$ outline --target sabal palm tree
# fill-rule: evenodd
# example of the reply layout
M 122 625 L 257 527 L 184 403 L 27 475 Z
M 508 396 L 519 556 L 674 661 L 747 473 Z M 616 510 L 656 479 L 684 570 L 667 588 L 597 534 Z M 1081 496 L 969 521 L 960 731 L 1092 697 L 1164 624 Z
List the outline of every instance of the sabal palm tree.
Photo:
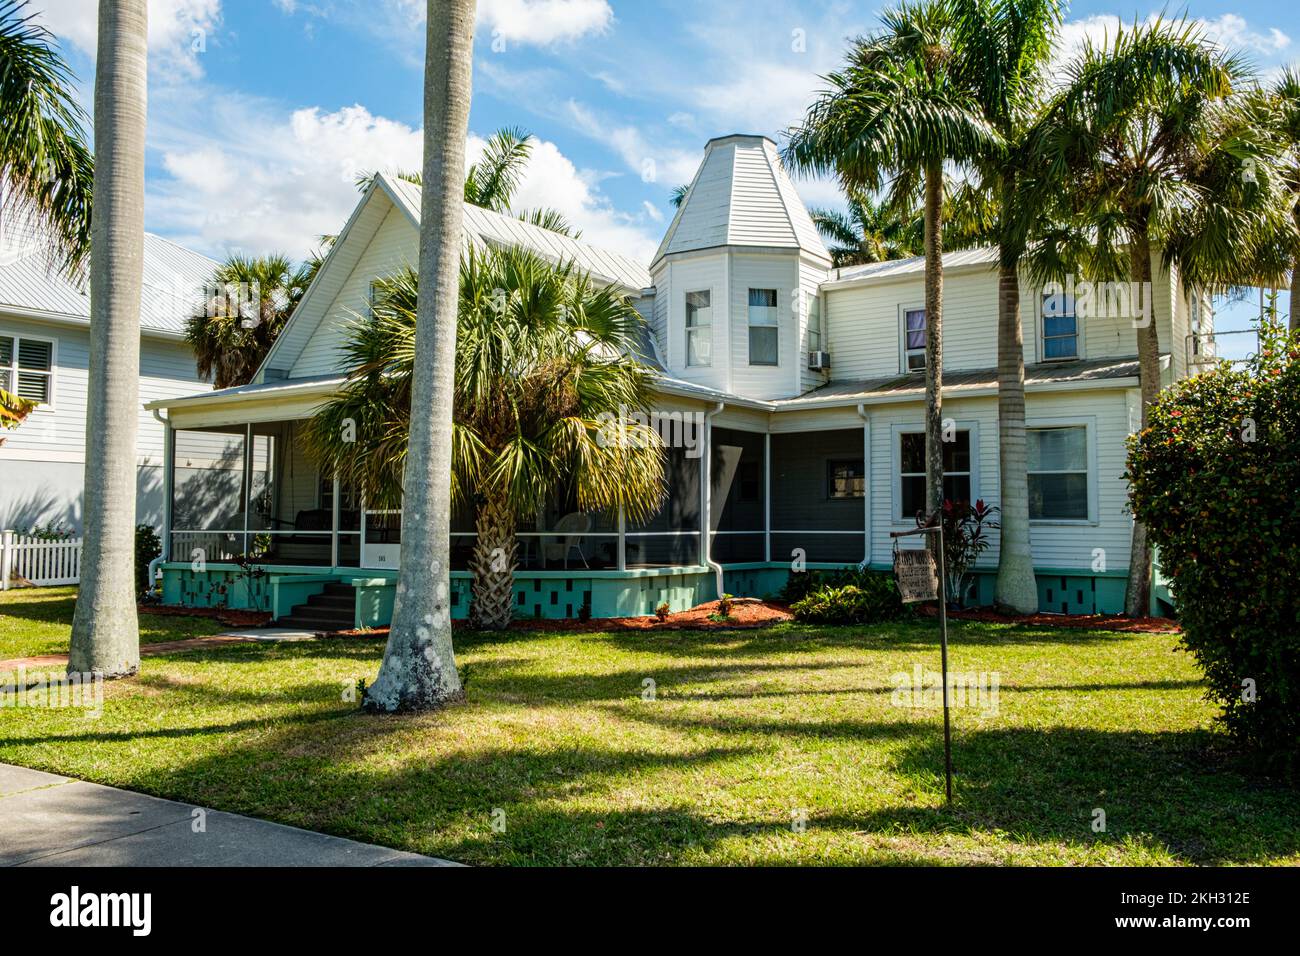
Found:
M 788 167 L 807 173 L 836 175 L 847 190 L 875 193 L 888 183 L 890 202 L 898 209 L 911 208 L 916 195 L 923 194 L 926 321 L 926 512 L 938 515 L 942 506 L 942 330 L 944 165 L 950 162 L 961 164 L 998 148 L 1002 138 L 984 117 L 969 81 L 969 66 L 959 42 L 951 6 L 946 0 L 925 0 L 916 4 L 906 4 L 882 14 L 883 30 L 856 43 L 844 67 L 826 78 L 831 87 L 819 96 L 800 125 L 792 129 L 784 154 Z
M 482 156 L 467 169 L 463 199 L 470 204 L 505 215 L 511 215 L 511 207 L 532 153 L 533 136 L 519 127 L 498 129 L 488 140 Z M 523 211 L 517 216 L 521 220 L 573 238 L 580 238 L 580 233 L 558 210 L 543 208 Z M 417 185 L 422 185 L 422 175 L 417 171 L 397 170 L 392 173 L 395 177 Z M 364 192 L 373 183 L 374 175 L 368 174 L 357 178 L 357 188 Z
M 971 163 L 976 174 L 959 201 L 967 228 L 961 231 L 974 243 L 994 242 L 998 250 L 998 408 L 1001 527 L 995 602 L 1023 614 L 1038 610 L 1038 596 L 1030 542 L 1026 448 L 1023 328 L 1020 306 L 1020 268 L 1030 241 L 1050 225 L 1049 212 L 1058 184 L 1045 179 L 1028 154 L 1043 114 L 1046 72 L 1061 19 L 1059 0 L 953 0 L 958 30 L 982 113 L 1003 141 Z
M 463 238 L 465 153 L 471 97 L 475 0 L 428 0 L 426 7 L 426 42 L 423 128 L 424 132 L 419 267 L 421 293 L 415 305 L 415 326 L 411 345 L 410 406 L 415 412 L 410 419 L 402 481 L 402 498 L 407 517 L 391 627 L 377 679 L 364 693 L 363 707 L 376 713 L 437 707 L 462 696 L 462 687 L 455 661 L 451 630 L 450 557 L 452 446 L 452 408 L 455 370 L 458 258 Z M 357 430 L 360 439 L 371 441 L 376 437 Z
M 1145 293 L 1145 313 L 1134 317 L 1141 395 L 1141 428 L 1161 387 L 1157 302 L 1152 295 L 1152 248 L 1163 248 L 1166 263 L 1177 260 L 1186 282 L 1237 271 L 1253 232 L 1233 225 L 1234 210 L 1244 205 L 1252 188 L 1241 174 L 1242 162 L 1259 145 L 1234 117 L 1230 97 L 1249 77 L 1241 62 L 1208 43 L 1194 24 L 1157 21 L 1118 30 L 1113 40 L 1088 44 L 1067 71 L 1067 86 L 1052 105 L 1042 125 L 1034 160 L 1046 175 L 1063 182 L 1084 235 L 1082 267 L 1093 280 L 1129 280 Z M 1149 613 L 1151 556 L 1144 525 L 1134 522 L 1125 608 L 1130 616 Z M 1204 180 L 1214 173 L 1213 186 Z
M 79 594 L 73 616 L 68 673 L 100 672 L 106 677 L 130 675 L 139 669 L 139 643 L 134 566 L 140 324 L 142 285 L 147 63 L 147 0 L 100 0 L 94 103 L 95 141 L 94 205 L 90 285 L 91 312 L 84 484 L 84 533 Z
M 847 198 L 847 211 L 815 208 L 809 210 L 813 222 L 824 238 L 829 240 L 832 263 L 836 268 L 906 258 L 917 255 L 923 246 L 923 223 L 920 218 L 901 215 L 897 210 L 859 191 L 853 191 Z
M 517 526 L 561 491 L 573 491 L 579 509 L 647 521 L 660 508 L 663 492 L 663 451 L 656 433 L 627 419 L 651 405 L 649 370 L 630 357 L 643 321 L 628 299 L 609 288 L 598 288 L 571 264 L 553 265 L 528 250 L 467 251 L 461 264 L 455 381 L 452 497 L 455 507 L 475 513 L 477 536 L 469 568 L 474 575 L 472 617 L 480 628 L 503 628 L 511 621 Z M 355 322 L 345 352 L 350 370 L 348 383 L 314 418 L 306 433 L 311 455 L 374 501 L 397 507 L 411 419 L 411 390 L 417 278 L 407 270 L 381 283 L 373 317 Z M 344 422 L 356 422 L 357 442 L 344 441 Z
M 0 214 L 34 219 L 51 242 L 62 265 L 71 272 L 79 272 L 89 252 L 94 160 L 84 138 L 85 115 L 72 96 L 72 75 L 56 51 L 50 33 L 31 21 L 35 14 L 24 1 L 0 0 L 0 114 L 5 118 L 0 127 Z
M 1290 311 L 1289 328 L 1293 331 L 1300 329 L 1300 68 L 1292 67 L 1284 70 L 1270 91 L 1272 114 L 1282 150 L 1282 172 L 1286 194 L 1286 210 L 1289 214 L 1281 236 L 1281 244 L 1289 261 L 1290 279 Z
M 187 321 L 185 337 L 195 354 L 199 377 L 212 379 L 214 387 L 219 389 L 246 384 L 250 381 L 281 331 L 314 276 L 319 260 L 310 261 L 297 267 L 283 254 L 249 257 L 236 254 L 231 256 L 215 270 L 201 309 Z

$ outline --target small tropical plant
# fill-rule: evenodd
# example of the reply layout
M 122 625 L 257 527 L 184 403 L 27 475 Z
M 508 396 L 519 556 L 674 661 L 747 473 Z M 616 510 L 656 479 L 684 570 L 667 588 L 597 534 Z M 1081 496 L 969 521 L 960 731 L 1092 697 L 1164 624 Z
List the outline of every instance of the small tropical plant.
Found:
M 963 603 L 969 580 L 969 569 L 990 546 L 992 542 L 988 532 L 1000 527 L 995 518 L 999 508 L 989 506 L 981 499 L 972 504 L 968 502 L 945 500 L 942 513 L 945 559 L 946 601 L 959 606 Z
M 658 605 L 655 609 L 655 615 L 660 622 L 666 621 L 671 612 L 669 603 L 665 601 Z
M 626 298 L 611 288 L 600 288 L 571 264 L 553 264 L 526 249 L 471 251 L 462 256 L 456 354 L 451 499 L 454 507 L 474 512 L 477 534 L 469 568 L 474 575 L 471 620 L 482 629 L 505 628 L 512 618 L 513 573 L 517 564 L 516 525 L 561 492 L 572 492 L 581 511 L 617 514 L 621 507 L 629 522 L 649 520 L 663 501 L 664 452 L 657 432 L 636 420 L 635 412 L 647 412 L 651 401 L 649 370 L 631 357 L 642 319 Z M 339 394 L 323 405 L 304 433 L 310 452 L 325 469 L 335 470 L 377 506 L 398 507 L 407 446 L 418 277 L 405 269 L 379 283 L 372 316 L 355 320 L 343 350 L 350 374 Z
M 797 620 L 807 623 L 833 625 L 855 625 L 876 623 L 896 619 L 904 614 L 905 608 L 900 599 L 895 583 L 890 575 L 876 572 L 866 572 L 853 576 L 857 583 L 819 586 L 790 606 Z

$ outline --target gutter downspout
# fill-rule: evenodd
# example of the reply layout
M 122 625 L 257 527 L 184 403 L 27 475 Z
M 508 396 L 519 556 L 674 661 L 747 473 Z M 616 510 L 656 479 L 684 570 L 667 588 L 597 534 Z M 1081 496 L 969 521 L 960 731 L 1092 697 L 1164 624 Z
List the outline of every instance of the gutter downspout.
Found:
M 152 416 L 164 426 L 164 459 L 162 525 L 162 550 L 159 556 L 150 561 L 147 571 L 148 591 L 154 591 L 157 572 L 161 564 L 169 558 L 171 548 L 170 525 L 170 513 L 172 498 L 172 477 L 174 469 L 174 434 L 167 417 L 161 415 L 159 409 L 151 409 Z
M 719 400 L 713 409 L 705 414 L 704 454 L 701 468 L 702 490 L 702 531 L 701 554 L 705 564 L 715 572 L 718 599 L 724 594 L 724 571 L 721 565 L 715 562 L 711 556 L 711 507 L 712 503 L 711 480 L 712 418 L 724 409 L 725 403 Z
M 870 490 L 871 486 L 870 457 L 870 418 L 865 409 L 865 403 L 859 402 L 856 411 L 863 423 L 863 461 L 864 483 L 864 558 L 861 567 L 865 570 L 870 566 L 872 555 L 871 499 Z

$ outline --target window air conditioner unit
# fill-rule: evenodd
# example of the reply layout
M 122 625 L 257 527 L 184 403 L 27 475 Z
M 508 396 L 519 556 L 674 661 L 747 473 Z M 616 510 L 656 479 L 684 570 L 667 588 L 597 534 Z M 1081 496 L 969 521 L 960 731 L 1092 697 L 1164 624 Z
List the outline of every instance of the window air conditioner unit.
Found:
M 819 371 L 829 370 L 831 366 L 829 351 L 810 351 L 808 354 L 808 370 Z

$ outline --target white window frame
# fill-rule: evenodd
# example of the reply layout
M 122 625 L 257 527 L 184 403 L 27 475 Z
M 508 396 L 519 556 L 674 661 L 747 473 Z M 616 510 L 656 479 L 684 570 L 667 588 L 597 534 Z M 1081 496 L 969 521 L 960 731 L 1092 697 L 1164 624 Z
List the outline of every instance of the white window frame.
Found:
M 807 301 L 805 306 L 807 314 L 807 327 L 806 334 L 807 352 L 826 351 L 823 342 L 823 326 L 820 297 L 815 293 L 807 293 Z
M 49 383 L 48 392 L 48 401 L 37 404 L 32 412 L 55 412 L 56 384 L 56 374 L 58 367 L 58 339 L 46 336 L 21 333 L 0 328 L 0 337 L 11 338 L 13 342 L 13 350 L 12 361 L 4 370 L 10 373 L 11 393 L 17 395 L 20 341 L 25 340 L 44 342 L 50 345 L 50 369 L 48 373 L 30 370 L 25 370 L 30 374 L 47 374 Z
M 1038 297 L 1037 306 L 1038 354 L 1040 362 L 1058 363 L 1083 360 L 1085 356 L 1085 346 L 1084 325 L 1078 313 L 1078 298 L 1074 296 L 1074 311 L 1076 352 L 1074 356 L 1052 357 L 1046 356 L 1046 345 L 1048 337 L 1045 326 L 1046 319 L 1045 306 L 1046 294 L 1040 293 Z M 1061 296 L 1067 295 L 1063 290 Z M 1054 339 L 1062 336 L 1053 336 Z
M 1097 453 L 1097 428 L 1095 416 L 1070 417 L 1026 418 L 1026 431 L 1042 429 L 1073 427 L 1084 427 L 1086 432 L 1088 498 L 1088 518 L 1082 519 L 1046 518 L 1029 519 L 1032 527 L 1068 526 L 1096 526 L 1100 524 L 1099 494 L 1099 473 Z M 1026 466 L 1028 466 L 1028 446 L 1026 441 Z
M 919 350 L 907 348 L 907 331 L 906 322 L 908 313 L 918 311 L 925 313 L 926 309 L 923 303 L 918 305 L 900 305 L 898 311 L 899 344 L 900 370 L 903 374 L 908 374 L 925 371 L 925 347 Z M 919 368 L 910 368 L 908 359 L 910 354 L 920 354 L 923 362 Z M 928 313 L 925 320 L 928 333 Z
M 746 341 L 748 365 L 752 367 L 765 368 L 779 368 L 781 364 L 780 329 L 780 305 L 781 297 L 779 288 L 753 287 L 746 287 Z M 755 362 L 753 356 L 751 329 L 756 328 L 775 330 L 776 346 L 776 362 Z M 750 295 L 755 291 L 773 293 L 774 304 L 769 307 L 756 307 L 749 304 Z M 751 311 L 755 308 L 770 308 L 771 322 L 753 323 Z
M 715 307 L 713 303 L 713 289 L 709 287 L 700 289 L 688 289 L 683 294 L 683 324 L 685 336 L 684 341 L 685 350 L 683 358 L 683 366 L 689 368 L 706 368 L 712 366 L 713 345 L 713 315 Z M 709 298 L 709 323 L 693 326 L 689 324 L 690 308 L 689 301 L 690 295 L 707 294 Z M 707 362 L 691 362 L 691 345 L 692 333 L 706 332 L 709 342 L 709 357 Z
M 914 516 L 902 514 L 901 440 L 904 434 L 924 434 L 926 430 L 924 424 L 908 425 L 895 424 L 891 428 L 891 519 L 896 526 L 914 527 Z M 970 494 L 972 503 L 982 497 L 980 487 L 980 463 L 979 422 L 974 420 L 955 420 L 956 430 L 969 432 L 971 462 L 969 475 L 970 483 Z

